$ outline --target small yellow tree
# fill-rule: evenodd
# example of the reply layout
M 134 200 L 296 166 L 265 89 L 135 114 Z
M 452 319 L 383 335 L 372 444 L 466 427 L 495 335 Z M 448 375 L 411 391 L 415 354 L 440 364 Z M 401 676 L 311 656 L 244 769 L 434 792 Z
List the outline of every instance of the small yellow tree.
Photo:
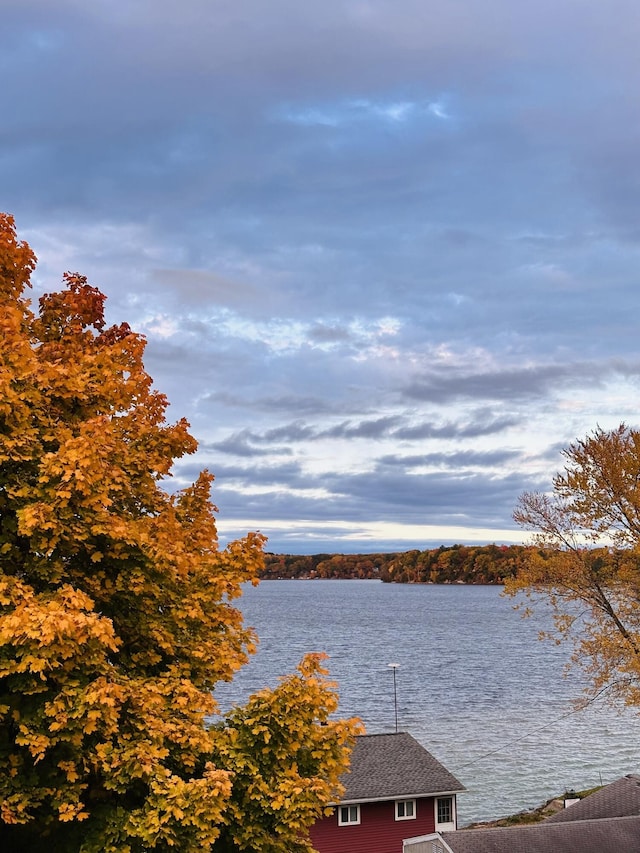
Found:
M 523 493 L 514 514 L 515 521 L 534 533 L 534 548 L 514 579 L 507 581 L 507 591 L 513 594 L 524 591 L 531 595 L 542 597 L 551 603 L 559 638 L 571 637 L 575 643 L 573 660 L 585 669 L 589 677 L 589 694 L 594 695 L 606 688 L 609 696 L 632 705 L 640 706 L 640 433 L 623 425 L 612 431 L 597 430 L 586 438 L 570 445 L 564 452 L 566 467 L 554 478 L 552 494 Z
M 317 660 L 304 661 L 299 673 L 235 711 L 219 726 L 207 728 L 206 719 L 217 711 L 212 693 L 220 680 L 230 680 L 253 649 L 255 638 L 232 603 L 245 581 L 255 580 L 262 566 L 263 536 L 254 533 L 220 551 L 210 493 L 212 476 L 206 471 L 187 489 L 172 495 L 162 487 L 175 459 L 197 449 L 185 420 L 167 424 L 165 396 L 154 390 L 142 362 L 145 340 L 126 325 L 105 328 L 102 294 L 81 276 L 67 274 L 65 289 L 42 297 L 36 314 L 24 294 L 36 261 L 29 247 L 17 239 L 12 217 L 0 214 L 0 850 L 102 851 L 204 851 L 219 841 L 226 850 L 249 850 L 247 839 L 254 831 L 264 849 L 279 853 L 305 846 L 306 828 L 336 792 L 356 722 L 328 721 L 337 699 Z M 247 769 L 255 762 L 261 790 L 247 795 Z

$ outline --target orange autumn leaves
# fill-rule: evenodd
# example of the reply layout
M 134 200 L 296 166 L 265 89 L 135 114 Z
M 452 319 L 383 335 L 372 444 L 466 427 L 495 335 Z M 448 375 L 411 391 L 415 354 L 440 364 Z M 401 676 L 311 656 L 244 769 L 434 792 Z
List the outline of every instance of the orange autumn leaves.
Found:
M 514 514 L 515 521 L 534 533 L 535 548 L 530 550 L 530 559 L 521 566 L 516 577 L 507 581 L 507 591 L 513 594 L 522 591 L 550 602 L 555 618 L 556 636 L 561 639 L 568 638 L 574 642 L 574 661 L 585 670 L 589 682 L 588 697 L 601 693 L 635 706 L 640 703 L 640 433 L 623 424 L 611 431 L 597 429 L 585 439 L 574 442 L 564 452 L 566 463 L 564 470 L 554 477 L 552 493 L 524 493 Z
M 64 290 L 43 296 L 35 312 L 25 294 L 36 261 L 28 246 L 18 240 L 11 216 L 0 215 L 0 716 L 0 845 L 28 849 L 47 844 L 57 851 L 208 850 L 250 850 L 252 832 L 265 836 L 265 851 L 308 849 L 304 830 L 334 795 L 348 756 L 345 748 L 356 729 L 355 721 L 329 721 L 337 700 L 318 659 L 309 659 L 297 674 L 262 696 L 260 722 L 238 710 L 211 729 L 205 721 L 217 711 L 212 693 L 220 680 L 229 680 L 255 647 L 255 637 L 233 605 L 244 581 L 254 581 L 262 567 L 263 536 L 255 532 L 220 551 L 210 490 L 213 477 L 205 470 L 190 487 L 173 494 L 162 488 L 175 460 L 197 449 L 186 422 L 166 423 L 166 398 L 155 390 L 143 364 L 145 340 L 125 324 L 106 328 L 103 295 L 80 276 L 66 274 Z M 253 782 L 262 786 L 247 795 L 246 770 L 254 759 L 255 739 L 264 728 L 276 732 L 259 768 L 253 768 Z

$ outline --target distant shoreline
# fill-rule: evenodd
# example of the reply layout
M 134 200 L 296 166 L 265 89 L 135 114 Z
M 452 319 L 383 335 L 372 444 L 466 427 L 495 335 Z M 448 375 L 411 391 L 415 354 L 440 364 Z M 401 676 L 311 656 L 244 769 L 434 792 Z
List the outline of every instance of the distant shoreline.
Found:
M 326 577 L 300 575 L 295 577 L 267 576 L 260 578 L 260 582 L 267 581 L 271 582 L 292 580 L 297 581 L 312 581 L 316 582 L 331 581 L 347 581 L 351 580 L 360 581 L 370 581 L 388 584 L 400 583 L 392 581 L 384 581 L 380 578 Z M 437 582 L 431 581 L 408 581 L 403 583 L 406 585 L 421 586 L 504 586 L 503 582 L 482 582 L 448 581 Z
M 293 555 L 265 553 L 265 568 L 261 575 L 262 580 L 285 579 L 375 579 L 387 583 L 406 583 L 424 585 L 484 585 L 499 586 L 504 585 L 506 579 L 514 576 L 520 567 L 528 560 L 532 547 L 520 545 L 490 545 L 477 546 L 453 545 L 419 551 L 415 549 L 404 552 L 359 554 L 337 554 Z

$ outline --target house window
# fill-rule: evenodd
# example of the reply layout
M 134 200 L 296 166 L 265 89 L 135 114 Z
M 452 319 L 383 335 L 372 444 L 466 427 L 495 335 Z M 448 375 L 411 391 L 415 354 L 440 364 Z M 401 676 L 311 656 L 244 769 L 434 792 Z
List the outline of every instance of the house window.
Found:
M 360 805 L 349 805 L 347 806 L 339 806 L 338 811 L 338 826 L 355 825 L 360 824 Z
M 395 802 L 395 820 L 404 820 L 415 819 L 416 815 L 415 800 L 411 799 L 412 800 L 401 800 Z
M 436 802 L 436 826 L 443 824 L 454 824 L 454 818 L 453 797 L 446 797 L 444 798 L 438 798 Z

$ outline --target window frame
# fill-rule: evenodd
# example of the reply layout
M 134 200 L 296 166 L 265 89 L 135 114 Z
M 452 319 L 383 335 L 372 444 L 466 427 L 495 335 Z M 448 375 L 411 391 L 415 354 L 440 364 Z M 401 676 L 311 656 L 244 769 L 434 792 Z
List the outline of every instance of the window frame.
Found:
M 437 832 L 440 827 L 447 827 L 455 826 L 456 819 L 455 802 L 455 798 L 452 796 L 445 796 L 441 797 L 436 797 L 435 804 L 435 828 Z M 449 819 L 447 820 L 441 820 L 441 807 L 444 808 L 446 803 L 446 809 Z
M 340 805 L 337 807 L 338 817 L 338 826 L 344 827 L 345 826 L 351 826 L 360 825 L 361 821 L 361 813 L 360 804 L 350 804 L 346 805 Z M 351 819 L 351 810 L 356 809 L 356 815 L 355 819 Z M 343 810 L 347 811 L 348 816 L 347 820 L 343 820 Z
M 395 800 L 395 821 L 415 820 L 417 816 L 416 799 L 411 799 Z M 406 813 L 409 803 L 411 807 L 411 814 Z M 401 807 L 405 813 L 402 815 L 399 814 Z

